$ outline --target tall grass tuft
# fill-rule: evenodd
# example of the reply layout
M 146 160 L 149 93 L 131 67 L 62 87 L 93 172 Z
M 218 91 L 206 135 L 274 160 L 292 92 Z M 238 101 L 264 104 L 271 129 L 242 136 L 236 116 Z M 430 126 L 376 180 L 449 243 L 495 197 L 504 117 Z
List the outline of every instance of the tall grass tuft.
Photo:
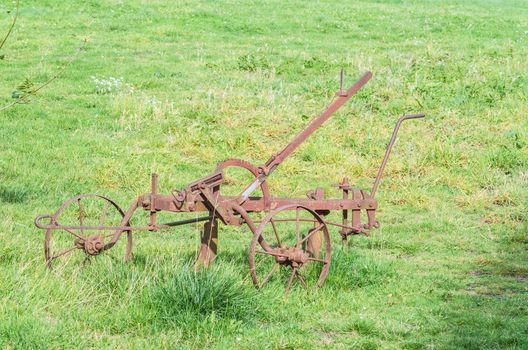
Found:
M 371 257 L 358 255 L 357 253 L 343 249 L 334 249 L 332 256 L 332 261 L 329 274 L 327 279 L 325 285 L 340 288 L 345 288 L 349 289 L 380 285 L 387 282 L 397 274 L 392 265 L 386 262 L 377 260 Z
M 195 272 L 189 263 L 183 266 L 161 274 L 159 279 L 150 287 L 149 294 L 150 301 L 159 321 L 175 325 L 181 328 L 188 328 L 204 322 L 215 322 L 215 320 L 223 320 L 231 322 L 251 321 L 257 316 L 258 306 L 257 291 L 243 283 L 240 275 L 231 265 L 221 264 Z

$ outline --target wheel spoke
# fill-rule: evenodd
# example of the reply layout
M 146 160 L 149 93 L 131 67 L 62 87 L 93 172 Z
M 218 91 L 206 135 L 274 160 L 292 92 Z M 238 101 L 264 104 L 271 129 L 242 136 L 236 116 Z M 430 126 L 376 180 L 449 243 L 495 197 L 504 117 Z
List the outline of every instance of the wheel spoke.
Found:
M 271 270 L 266 277 L 259 286 L 258 289 L 260 289 L 268 282 L 272 275 L 276 270 L 279 265 L 278 263 L 275 263 Z
M 308 287 L 304 279 L 298 271 L 296 271 L 296 274 L 304 288 L 307 289 L 308 289 Z
M 288 257 L 288 255 L 284 254 L 276 253 L 272 252 L 268 252 L 259 250 L 255 250 L 256 253 L 265 254 L 275 256 L 284 257 Z
M 84 209 L 83 204 L 81 198 L 80 198 L 76 201 L 78 202 L 79 210 L 79 218 L 80 226 L 83 226 L 84 218 Z M 84 231 L 85 230 L 81 229 L 81 234 L 84 235 Z
M 301 245 L 306 241 L 314 234 L 320 231 L 324 226 L 324 224 L 322 224 L 313 230 L 305 237 L 301 240 L 299 246 L 303 246 Z
M 114 233 L 110 233 L 105 235 L 102 235 L 103 240 L 104 239 L 109 237 L 113 237 L 115 235 L 115 231 Z
M 100 226 L 104 226 L 104 223 L 106 219 L 106 217 L 108 213 L 109 208 L 111 204 L 110 202 L 106 202 L 103 212 L 103 213 L 100 219 Z M 104 235 L 104 230 L 102 232 Z
M 61 228 L 63 229 L 69 233 L 80 239 L 84 241 L 86 240 L 86 237 L 84 235 L 80 235 L 73 231 L 64 227 Z
M 328 263 L 324 260 L 310 257 L 308 257 L 308 260 L 311 261 L 315 261 L 320 262 L 324 264 Z
M 299 248 L 300 246 L 299 242 L 300 240 L 300 229 L 299 212 L 299 207 L 297 207 L 296 210 L 296 243 L 297 241 L 296 247 Z
M 105 207 L 103 213 L 103 214 L 100 219 L 100 226 L 104 226 L 104 223 L 109 209 L 111 204 L 110 202 L 106 202 Z
M 295 277 L 297 269 L 297 267 L 293 267 L 293 271 L 288 280 L 286 289 L 285 293 L 288 294 L 290 288 L 294 277 Z
M 278 233 L 275 222 L 273 218 L 270 219 L 270 220 L 272 227 L 274 231 L 275 236 L 279 245 L 279 247 L 282 247 L 282 244 L 279 236 Z
M 78 248 L 74 246 L 74 247 L 69 248 L 64 250 L 57 254 L 51 257 L 50 260 L 53 260 L 58 258 Z

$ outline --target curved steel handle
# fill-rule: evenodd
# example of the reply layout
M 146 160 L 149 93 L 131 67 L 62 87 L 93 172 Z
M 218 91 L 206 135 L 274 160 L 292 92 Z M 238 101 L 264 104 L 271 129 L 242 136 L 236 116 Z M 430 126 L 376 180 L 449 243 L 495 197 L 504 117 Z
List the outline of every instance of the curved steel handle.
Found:
M 379 169 L 371 191 L 371 196 L 374 197 L 376 193 L 385 167 L 392 149 L 396 139 L 396 137 L 402 123 L 406 120 L 424 118 L 425 114 L 421 113 L 417 114 L 405 115 L 399 118 L 397 122 L 386 150 L 384 157 Z
M 425 114 L 421 113 L 417 114 L 405 115 L 401 117 L 400 118 L 398 122 L 401 124 L 404 120 L 412 119 L 423 118 L 425 117 Z
M 50 214 L 44 214 L 38 216 L 34 219 L 34 223 L 36 227 L 42 229 L 46 229 L 50 228 L 51 222 L 49 224 L 45 225 L 41 224 L 41 221 L 44 219 L 48 219 L 53 220 L 53 216 Z

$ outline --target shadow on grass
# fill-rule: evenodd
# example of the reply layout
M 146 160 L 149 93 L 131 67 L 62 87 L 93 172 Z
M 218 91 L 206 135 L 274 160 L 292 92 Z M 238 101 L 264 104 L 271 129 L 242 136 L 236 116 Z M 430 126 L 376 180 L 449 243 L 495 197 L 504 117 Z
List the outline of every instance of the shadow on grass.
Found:
M 15 188 L 9 188 L 5 186 L 0 186 L 0 201 L 2 202 L 14 204 L 21 203 L 25 202 L 28 198 L 29 191 L 25 189 Z
M 527 312 L 528 298 L 524 295 L 516 293 L 470 293 L 466 295 L 458 295 L 449 300 L 449 306 L 443 316 L 448 320 L 446 343 L 448 348 L 455 349 L 528 349 L 528 340 L 526 336 L 528 332 Z
M 528 349 L 528 284 L 528 257 L 526 253 L 526 244 L 522 243 L 516 247 L 509 244 L 506 250 L 498 250 L 498 255 L 494 259 L 479 265 L 479 269 L 468 274 L 464 289 L 456 291 L 448 298 L 445 312 L 443 316 L 447 321 L 447 348 L 458 349 Z

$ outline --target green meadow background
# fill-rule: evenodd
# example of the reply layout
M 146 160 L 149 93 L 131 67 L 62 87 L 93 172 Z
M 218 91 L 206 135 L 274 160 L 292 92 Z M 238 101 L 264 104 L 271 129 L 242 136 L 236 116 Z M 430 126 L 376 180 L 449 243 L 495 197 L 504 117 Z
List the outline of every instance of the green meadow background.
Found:
M 22 1 L 18 22 L 0 53 L 0 106 L 12 103 L 23 83 L 42 84 L 67 66 L 56 80 L 26 102 L 0 112 L 0 349 L 120 348 L 310 349 L 527 349 L 528 337 L 528 2 L 522 1 L 78 1 Z M 53 212 L 62 202 L 79 193 L 105 193 L 125 208 L 139 195 L 149 191 L 150 172 L 160 173 L 160 191 L 168 192 L 208 173 L 224 158 L 242 158 L 259 165 L 279 150 L 327 104 L 338 88 L 340 68 L 345 68 L 348 85 L 368 69 L 375 77 L 268 179 L 273 195 L 303 197 L 306 191 L 322 185 L 331 198 L 341 195 L 332 185 L 348 175 L 354 185 L 369 190 L 396 120 L 402 114 L 424 112 L 427 119 L 404 123 L 379 191 L 381 227 L 368 237 L 355 236 L 343 247 L 336 229 L 332 229 L 333 257 L 330 274 L 322 290 L 306 292 L 297 285 L 286 298 L 279 280 L 258 293 L 248 278 L 247 254 L 251 237 L 247 228 L 220 227 L 219 258 L 212 269 L 195 274 L 188 268 L 199 242 L 199 224 L 164 232 L 135 234 L 134 259 L 128 264 L 101 255 L 86 266 L 65 263 L 50 272 L 44 267 L 43 233 L 32 224 L 35 215 Z M 0 2 L 0 37 L 7 31 L 13 15 L 14 1 Z

